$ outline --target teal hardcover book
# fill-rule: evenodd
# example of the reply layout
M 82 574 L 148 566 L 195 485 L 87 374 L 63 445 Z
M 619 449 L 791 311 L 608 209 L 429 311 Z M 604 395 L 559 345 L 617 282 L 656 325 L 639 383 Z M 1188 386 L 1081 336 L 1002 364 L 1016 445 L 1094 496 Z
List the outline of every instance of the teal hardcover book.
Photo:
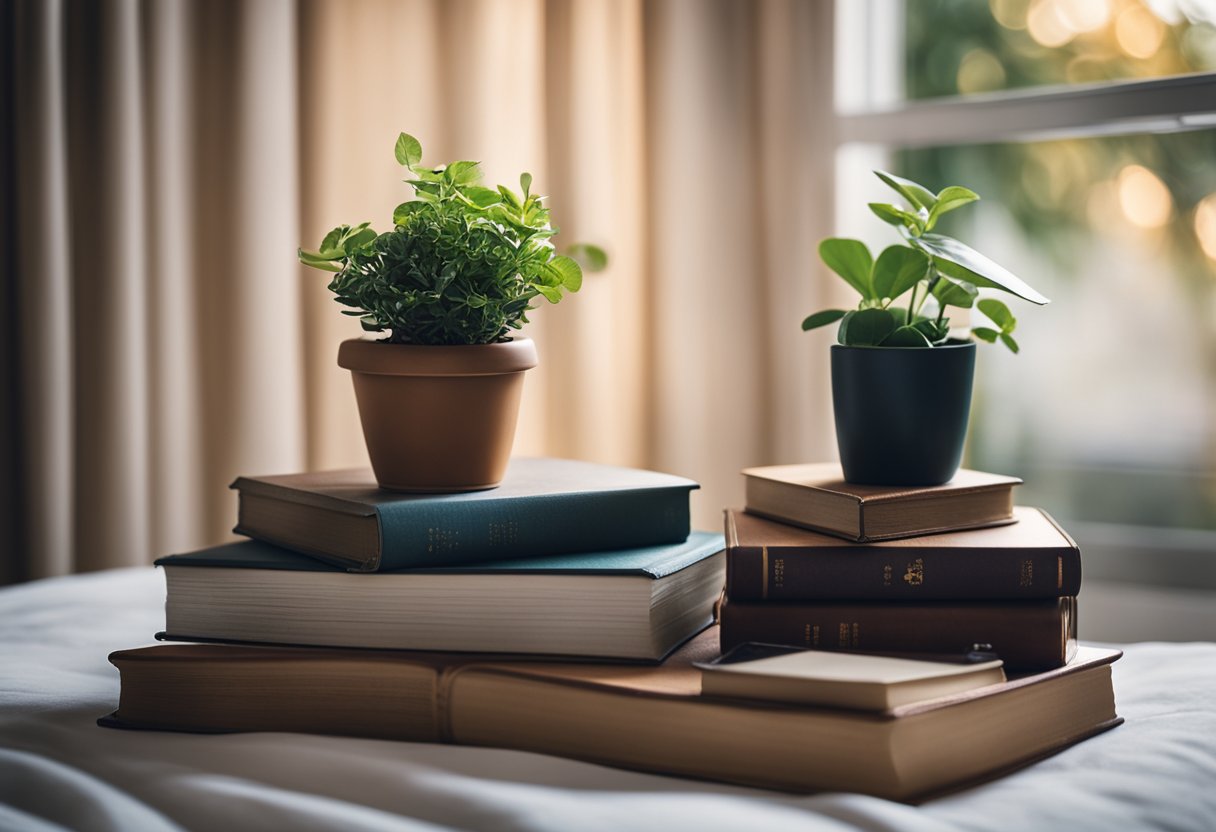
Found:
M 694 532 L 682 543 L 631 549 L 373 573 L 356 573 L 259 541 L 246 541 L 158 559 L 167 577 L 166 638 L 323 646 L 577 656 L 655 661 L 711 623 L 713 606 L 725 582 L 724 539 L 721 534 Z
M 513 458 L 502 484 L 491 490 L 451 494 L 405 494 L 379 489 L 369 469 L 239 478 L 231 486 L 239 492 L 239 517 L 235 532 L 285 547 L 355 571 L 385 571 L 595 551 L 616 550 L 683 542 L 690 532 L 689 493 L 699 485 L 689 479 L 660 473 L 563 459 Z

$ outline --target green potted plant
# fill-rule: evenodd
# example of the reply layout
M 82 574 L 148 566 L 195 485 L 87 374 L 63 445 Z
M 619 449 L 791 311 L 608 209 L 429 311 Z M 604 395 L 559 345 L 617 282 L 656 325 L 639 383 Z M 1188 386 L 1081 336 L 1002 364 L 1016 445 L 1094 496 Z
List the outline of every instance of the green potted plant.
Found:
M 513 442 L 524 372 L 538 363 L 533 341 L 511 335 L 524 324 L 538 297 L 553 303 L 581 287 L 583 270 L 574 257 L 556 253 L 551 238 L 556 234 L 541 196 L 531 193 L 531 174 L 521 174 L 519 194 L 507 186 L 484 187 L 478 162 L 460 161 L 438 166 L 423 165 L 420 141 L 402 132 L 395 145 L 396 160 L 410 172 L 415 198 L 394 209 L 392 230 L 378 234 L 366 224 L 338 226 L 326 235 L 317 251 L 299 251 L 303 264 L 336 273 L 329 285 L 345 314 L 359 317 L 365 331 L 384 334 L 380 341 L 348 340 L 339 345 L 338 364 L 351 370 L 365 438 L 375 475 L 381 487 L 404 491 L 464 491 L 492 488 L 501 482 Z M 571 249 L 591 269 L 603 268 L 607 258 L 600 249 L 585 245 Z
M 969 189 L 952 185 L 936 194 L 918 183 L 880 171 L 874 173 L 906 201 L 906 206 L 870 202 L 871 211 L 900 232 L 904 244 L 889 246 L 874 259 L 864 242 L 830 237 L 819 244 L 820 259 L 862 296 L 855 310 L 829 309 L 810 315 L 801 324 L 806 331 L 839 321 L 837 344 L 832 346 L 831 364 L 834 413 L 842 466 L 846 481 L 863 484 L 933 485 L 950 481 L 961 463 L 971 399 L 976 344 L 972 337 L 951 333 L 947 309 L 976 307 L 994 325 L 971 328 L 969 335 L 990 343 L 999 341 L 1016 353 L 1015 318 L 1006 305 L 996 298 L 977 299 L 979 288 L 997 289 L 1042 306 L 1050 301 L 1007 270 L 957 240 L 933 231 L 942 215 L 980 199 Z

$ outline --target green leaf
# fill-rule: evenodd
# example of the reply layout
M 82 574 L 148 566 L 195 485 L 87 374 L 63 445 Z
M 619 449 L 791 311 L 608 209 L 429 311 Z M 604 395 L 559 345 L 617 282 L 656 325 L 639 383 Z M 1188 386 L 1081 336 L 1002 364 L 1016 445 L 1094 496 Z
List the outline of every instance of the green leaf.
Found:
M 566 254 L 578 262 L 585 271 L 597 272 L 607 267 L 608 263 L 608 256 L 604 249 L 591 244 L 581 243 L 572 245 L 566 250 Z
M 427 207 L 430 203 L 416 200 L 406 202 L 399 205 L 394 209 L 393 216 L 393 222 L 395 226 L 402 225 L 410 215 Z
M 337 249 L 339 242 L 344 234 L 349 230 L 349 226 L 340 226 L 330 231 L 325 237 L 322 242 L 319 251 L 323 252 L 332 251 Z
M 974 336 L 988 343 L 995 343 L 1000 334 L 997 330 L 985 327 L 974 327 L 971 331 Z
M 1049 300 L 1010 272 L 968 246 L 952 238 L 943 235 L 927 233 L 915 239 L 917 245 L 932 255 L 939 271 L 950 276 L 967 281 L 977 286 L 1000 289 L 1039 305 L 1048 304 Z
M 447 181 L 457 185 L 472 185 L 481 180 L 481 172 L 477 161 L 456 161 L 446 166 L 443 176 Z
M 949 331 L 949 319 L 943 318 L 940 324 L 935 320 L 926 318 L 920 318 L 911 326 L 921 332 L 930 343 L 935 344 L 942 342 L 948 337 Z
M 958 186 L 949 186 L 941 191 L 937 196 L 937 200 L 930 210 L 926 226 L 926 230 L 932 229 L 940 217 L 946 213 L 974 201 L 979 200 L 979 196 L 969 189 Z
M 504 202 L 512 208 L 518 210 L 522 209 L 522 204 L 518 195 L 505 186 L 499 184 L 498 191 L 502 196 Z
M 559 288 L 537 284 L 534 288 L 551 303 L 558 303 L 561 299 L 561 291 Z
M 372 229 L 368 227 L 361 227 L 344 239 L 343 244 L 345 252 L 349 255 L 362 249 L 374 241 L 377 237 L 377 233 Z
M 865 298 L 875 298 L 874 292 L 870 282 L 870 277 L 873 264 L 871 255 L 865 244 L 857 240 L 837 238 L 829 238 L 820 242 L 818 249 L 820 257 L 827 266 L 839 275 Z
M 419 180 L 426 182 L 438 182 L 442 180 L 445 166 L 432 167 L 418 164 L 410 166 L 410 170 L 417 176 Z
M 420 163 L 422 156 L 422 150 L 420 142 L 408 133 L 401 132 L 396 142 L 395 151 L 396 158 L 400 165 L 411 167 Z
M 924 230 L 924 220 L 919 215 L 886 203 L 868 203 L 869 207 L 874 214 L 887 223 L 919 232 Z
M 978 293 L 974 285 L 966 281 L 956 279 L 946 275 L 941 275 L 934 287 L 932 293 L 942 306 L 954 306 L 964 308 L 970 308 L 974 303 Z
M 493 205 L 500 203 L 502 198 L 499 191 L 478 185 L 471 185 L 462 189 L 464 196 L 480 208 L 487 208 Z
M 520 180 L 521 190 L 526 200 L 530 193 L 530 189 L 533 179 L 532 174 L 525 172 L 520 175 Z
M 846 310 L 832 309 L 817 312 L 804 319 L 801 326 L 803 331 L 808 331 L 823 326 L 827 325 L 843 318 L 846 314 Z
M 907 246 L 893 245 L 883 250 L 874 264 L 872 274 L 872 284 L 874 296 L 883 299 L 895 299 L 911 288 L 927 275 L 930 264 L 930 258 L 921 251 Z
M 1015 330 L 1017 322 L 1007 306 L 998 299 L 986 298 L 977 303 L 978 309 L 1005 333 L 1010 333 Z
M 905 217 L 909 213 L 890 204 L 884 203 L 868 203 L 868 206 L 875 215 L 880 219 L 889 224 L 897 226 L 905 225 Z
M 1019 346 L 1015 339 L 1007 332 L 1001 332 L 999 338 L 1015 355 L 1019 352 Z
M 298 259 L 305 265 L 310 267 L 332 272 L 339 272 L 342 268 L 328 257 L 322 257 L 316 253 L 306 251 L 302 249 L 298 249 Z
M 844 344 L 852 346 L 872 346 L 880 344 L 896 327 L 894 319 L 890 312 L 884 309 L 872 308 L 852 312 L 845 316 L 848 322 L 846 326 L 842 325 L 840 336 Z
M 546 264 L 546 268 L 556 275 L 559 279 L 560 285 L 572 292 L 577 292 L 582 286 L 582 269 L 574 259 L 563 255 L 556 255 Z
M 922 332 L 914 326 L 905 325 L 895 329 L 881 342 L 881 346 L 888 347 L 928 347 L 932 346 L 930 342 Z
M 874 171 L 878 178 L 901 195 L 915 208 L 923 208 L 930 211 L 938 199 L 933 192 L 916 182 L 893 175 L 883 171 Z

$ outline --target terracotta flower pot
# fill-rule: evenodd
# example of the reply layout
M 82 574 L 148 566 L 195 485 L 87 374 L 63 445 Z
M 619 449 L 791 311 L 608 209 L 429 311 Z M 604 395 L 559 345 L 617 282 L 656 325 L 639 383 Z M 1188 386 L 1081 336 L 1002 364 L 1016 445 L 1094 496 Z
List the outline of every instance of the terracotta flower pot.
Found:
M 532 340 L 519 337 L 511 341 L 486 345 L 452 346 L 419 346 L 357 340 L 345 340 L 339 348 L 338 365 L 351 371 L 365 439 L 377 481 L 385 489 L 414 492 L 451 492 L 490 489 L 501 483 L 512 447 L 525 371 L 537 365 L 537 354 Z

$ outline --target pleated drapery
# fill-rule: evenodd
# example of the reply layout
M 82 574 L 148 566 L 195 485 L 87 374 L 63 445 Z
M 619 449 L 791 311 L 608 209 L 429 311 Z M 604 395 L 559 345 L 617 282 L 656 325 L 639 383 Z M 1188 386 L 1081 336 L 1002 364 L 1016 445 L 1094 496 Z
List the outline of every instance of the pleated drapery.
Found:
M 175 0 L 18 0 L 1 10 L 2 239 L 14 262 L 5 277 L 0 337 L 2 581 L 125 565 L 223 540 L 234 522 L 235 501 L 225 486 L 236 476 L 366 464 L 349 378 L 334 362 L 339 340 L 360 334 L 328 296 L 325 276 L 298 266 L 294 251 L 341 222 L 371 220 L 380 231 L 409 192 L 391 152 L 399 130 L 421 138 L 426 160 L 480 159 L 491 181 L 511 182 L 526 169 L 549 199 L 563 240 L 596 242 L 611 251 L 611 267 L 557 307 L 537 310 L 527 333 L 537 341 L 542 363 L 528 378 L 515 453 L 558 455 L 672 471 L 703 482 L 693 508 L 698 526 L 716 528 L 722 507 L 741 500 L 740 466 L 833 455 L 824 350 L 811 348 L 797 324 L 828 292 L 815 265 L 814 242 L 831 231 L 831 3 L 772 0 L 760 3 L 618 0 L 258 0 L 194 3 Z

